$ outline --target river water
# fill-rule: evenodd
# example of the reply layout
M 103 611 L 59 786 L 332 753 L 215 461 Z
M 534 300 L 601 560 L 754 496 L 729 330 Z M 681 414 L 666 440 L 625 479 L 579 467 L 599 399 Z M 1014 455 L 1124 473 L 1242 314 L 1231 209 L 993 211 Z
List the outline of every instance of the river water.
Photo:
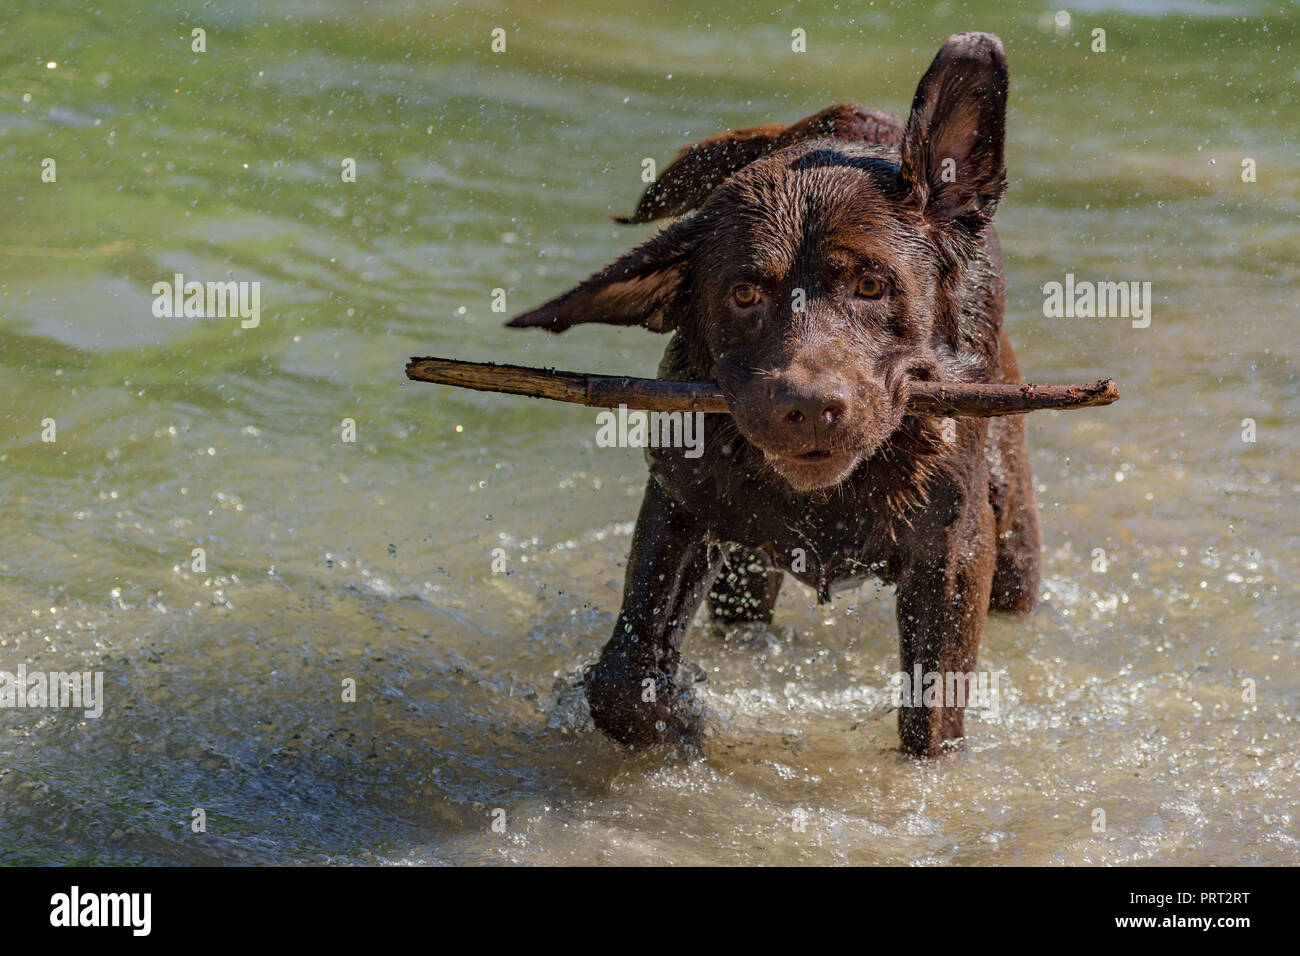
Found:
M 102 672 L 103 716 L 68 709 L 0 709 L 0 862 L 1277 864 L 1297 861 L 1300 437 L 1295 345 L 1300 202 L 1295 4 L 1094 3 L 1069 9 L 996 3 L 807 4 L 781 15 L 698 2 L 528 5 L 332 1 L 119 3 L 18 2 L 0 15 L 0 502 L 0 670 Z M 942 39 L 965 28 L 998 32 L 1011 59 L 1010 190 L 998 218 L 1008 271 L 1008 326 L 1028 377 L 1048 383 L 1115 377 L 1124 398 L 1110 409 L 1032 415 L 1029 434 L 1045 534 L 1044 601 L 1027 619 L 990 618 L 980 665 L 1000 675 L 1000 713 L 971 716 L 965 753 L 922 763 L 900 756 L 887 684 L 898 663 L 892 592 L 871 584 L 819 608 L 811 591 L 788 581 L 773 626 L 713 635 L 698 621 L 685 646 L 715 721 L 700 753 L 629 755 L 593 732 L 573 680 L 611 633 L 645 469 L 640 451 L 597 447 L 594 411 L 406 382 L 404 360 L 420 353 L 651 376 L 665 342 L 644 330 L 585 327 L 558 338 L 503 329 L 491 290 L 505 288 L 511 314 L 544 301 L 655 230 L 610 223 L 639 196 L 641 163 L 724 128 L 799 117 L 848 100 L 901 112 Z M 260 320 L 155 316 L 152 284 L 174 277 L 260 282 Z M 1044 317 L 1043 285 L 1066 278 L 1151 282 L 1152 319 Z M 791 52 L 793 29 L 806 30 L 807 53 Z

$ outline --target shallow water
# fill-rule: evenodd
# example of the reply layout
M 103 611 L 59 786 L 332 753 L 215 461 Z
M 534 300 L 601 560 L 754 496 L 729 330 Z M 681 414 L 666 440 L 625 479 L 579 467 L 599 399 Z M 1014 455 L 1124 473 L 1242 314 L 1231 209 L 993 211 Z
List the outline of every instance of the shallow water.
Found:
M 796 17 L 715 11 L 713 3 L 623 4 L 611 15 L 586 2 L 488 11 L 447 4 L 303 2 L 215 3 L 184 16 L 167 3 L 22 3 L 0 14 L 0 210 L 0 669 L 103 671 L 106 703 L 99 720 L 67 710 L 0 710 L 0 862 L 803 863 L 1295 863 L 1297 771 L 1300 435 L 1294 335 L 1300 210 L 1295 6 L 1087 3 L 1059 28 L 1035 5 L 1010 13 L 1003 4 L 801 4 Z M 1001 673 L 1000 719 L 971 715 L 965 753 L 924 763 L 900 757 L 887 683 L 898 661 L 891 591 L 871 585 L 819 608 L 811 591 L 788 581 L 773 626 L 717 636 L 697 622 L 685 654 L 708 674 L 698 693 L 715 718 L 701 753 L 628 755 L 592 731 L 573 679 L 611 633 L 645 469 L 639 450 L 596 448 L 593 411 L 406 382 L 406 356 L 432 354 L 652 375 L 664 341 L 642 331 L 587 327 L 560 338 L 502 330 L 490 290 L 507 287 L 511 313 L 545 300 L 653 231 L 610 224 L 639 195 L 641 162 L 728 126 L 799 117 L 846 99 L 901 112 L 944 37 L 970 27 L 999 32 L 1011 57 L 1010 192 L 998 218 L 1008 269 L 1008 325 L 1028 376 L 1044 382 L 1116 377 L 1124 399 L 1111 409 L 1033 415 L 1030 442 L 1045 530 L 1044 602 L 1028 619 L 990 619 L 980 667 Z M 261 281 L 261 321 L 154 318 L 151 285 L 173 275 Z M 1151 281 L 1154 321 L 1043 318 L 1041 286 L 1065 277 Z M 792 28 L 807 29 L 809 53 L 790 53 Z M 358 182 L 340 182 L 341 158 L 358 159 Z M 207 53 L 190 52 L 192 27 L 207 27 Z M 507 29 L 507 53 L 487 52 L 495 26 Z M 1108 53 L 1089 52 L 1093 28 L 1107 29 Z M 57 159 L 57 183 L 40 182 L 45 156 Z M 1245 156 L 1257 160 L 1258 182 L 1240 181 Z M 341 702 L 343 679 L 357 680 L 357 702 Z M 357 421 L 357 443 L 342 442 L 342 419 Z M 492 573 L 493 548 L 503 548 L 509 573 Z M 206 810 L 207 832 L 191 832 L 193 809 Z

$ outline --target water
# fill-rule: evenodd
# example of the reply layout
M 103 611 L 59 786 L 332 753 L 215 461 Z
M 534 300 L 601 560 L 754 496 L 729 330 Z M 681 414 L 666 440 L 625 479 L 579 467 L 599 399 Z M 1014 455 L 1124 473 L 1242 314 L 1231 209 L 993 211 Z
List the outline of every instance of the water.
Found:
M 304 0 L 274 5 L 215 3 L 184 15 L 167 3 L 20 3 L 0 14 L 0 501 L 0 669 L 102 670 L 107 701 L 98 721 L 67 710 L 0 710 L 0 860 L 8 862 L 823 863 L 1294 863 L 1297 857 L 1297 495 L 1300 485 L 1295 319 L 1300 207 L 1295 5 L 1089 3 L 1058 28 L 1048 7 L 1008 11 L 1004 4 L 802 4 L 794 16 L 716 11 L 712 2 L 512 9 L 425 3 Z M 638 451 L 596 448 L 594 411 L 406 382 L 404 359 L 427 354 L 652 375 L 664 341 L 643 331 L 586 326 L 561 338 L 503 330 L 490 290 L 506 287 L 512 314 L 563 290 L 654 230 L 608 222 L 635 205 L 643 156 L 665 162 L 680 145 L 727 127 L 798 118 L 839 100 L 905 111 L 920 75 L 947 34 L 972 27 L 1000 33 L 1011 57 L 1010 192 L 998 217 L 1008 265 L 1008 325 L 1029 377 L 1055 383 L 1115 376 L 1124 399 L 1111 409 L 1033 415 L 1030 438 L 1045 527 L 1045 600 L 1029 619 L 990 619 L 981 665 L 1001 672 L 1001 719 L 970 718 L 966 753 L 922 764 L 900 756 L 886 686 L 898 660 L 892 593 L 871 585 L 819 609 L 811 592 L 788 581 L 772 628 L 718 637 L 697 624 L 685 652 L 708 675 L 699 696 L 717 716 L 699 755 L 627 755 L 591 730 L 572 680 L 610 635 L 645 467 Z M 1065 276 L 1151 281 L 1154 321 L 1043 318 L 1041 286 Z M 261 282 L 261 321 L 154 318 L 151 285 L 173 275 Z M 789 52 L 795 26 L 807 29 L 808 53 Z M 488 52 L 495 26 L 507 30 L 507 53 Z M 207 53 L 190 52 L 193 27 L 206 27 Z M 1108 53 L 1089 52 L 1096 26 L 1106 29 Z M 357 159 L 357 183 L 340 181 L 343 158 Z M 57 182 L 40 181 L 42 158 L 57 160 Z M 1245 156 L 1257 161 L 1258 182 L 1240 181 Z M 503 548 L 509 573 L 492 573 L 494 548 Z M 356 444 L 341 441 L 344 418 L 356 420 Z M 341 701 L 344 678 L 357 681 L 356 703 Z

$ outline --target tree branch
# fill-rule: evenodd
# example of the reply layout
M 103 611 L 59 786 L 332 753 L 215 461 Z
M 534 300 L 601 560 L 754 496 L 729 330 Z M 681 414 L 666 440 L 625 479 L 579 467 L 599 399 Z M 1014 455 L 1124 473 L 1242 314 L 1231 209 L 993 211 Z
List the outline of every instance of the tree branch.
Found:
M 479 363 L 432 357 L 411 357 L 405 373 L 412 380 L 543 398 L 595 407 L 614 408 L 624 404 L 631 409 L 728 413 L 728 404 L 716 384 L 709 382 L 681 382 L 629 377 L 597 375 L 492 363 Z M 914 415 L 945 417 L 953 416 L 992 417 L 1048 409 L 1072 409 L 1109 405 L 1119 398 L 1114 380 L 1106 379 L 1088 384 L 1062 385 L 1020 385 L 912 382 L 907 410 Z

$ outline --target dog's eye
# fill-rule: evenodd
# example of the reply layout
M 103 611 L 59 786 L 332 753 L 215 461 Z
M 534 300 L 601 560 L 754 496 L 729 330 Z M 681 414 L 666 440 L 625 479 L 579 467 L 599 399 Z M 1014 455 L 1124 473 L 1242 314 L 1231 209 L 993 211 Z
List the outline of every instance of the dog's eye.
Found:
M 873 300 L 881 298 L 885 291 L 885 286 L 883 282 L 874 277 L 864 276 L 858 280 L 855 290 L 855 295 L 864 298 Z
M 751 284 L 743 283 L 734 288 L 732 292 L 732 297 L 737 304 L 743 307 L 747 307 L 752 306 L 758 302 L 760 297 L 759 293 L 756 287 Z

